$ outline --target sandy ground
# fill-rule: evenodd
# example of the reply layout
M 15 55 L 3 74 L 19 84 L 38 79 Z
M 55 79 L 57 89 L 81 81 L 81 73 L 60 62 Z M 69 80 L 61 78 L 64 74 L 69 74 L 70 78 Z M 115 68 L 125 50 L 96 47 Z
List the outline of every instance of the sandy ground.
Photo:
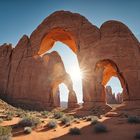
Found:
M 99 121 L 106 125 L 108 129 L 108 132 L 98 134 L 93 131 L 93 126 L 90 124 L 92 123 L 85 120 L 80 120 L 79 123 L 75 122 L 72 123 L 71 126 L 66 127 L 63 125 L 59 124 L 57 128 L 51 130 L 44 127 L 50 119 L 45 119 L 45 123 L 39 126 L 34 130 L 33 130 L 31 134 L 25 134 L 23 133 L 23 129 L 14 129 L 12 133 L 14 135 L 13 136 L 12 140 L 89 140 L 93 139 L 98 140 L 135 140 L 135 138 L 134 137 L 137 132 L 140 132 L 140 124 L 131 124 L 127 122 L 127 118 L 126 117 L 122 117 L 122 115 L 119 115 L 125 112 L 123 111 L 124 112 L 115 111 L 113 108 L 113 110 L 109 112 L 106 115 L 102 115 L 101 119 L 99 119 Z M 13 125 L 17 123 L 19 123 L 18 122 L 20 118 L 16 117 L 15 117 L 10 121 L 5 121 L 1 123 L 0 124 L 0 125 L 5 126 Z M 75 127 L 77 127 L 81 129 L 81 135 L 70 135 L 69 133 L 69 129 Z M 136 115 L 140 115 L 140 109 L 137 109 L 133 110 L 127 110 L 127 114 Z M 83 113 L 84 115 L 84 110 Z
M 108 132 L 107 133 L 97 134 L 94 132 L 93 131 L 93 126 L 90 125 L 90 122 L 84 121 L 86 120 L 81 120 L 80 123 L 73 122 L 71 126 L 67 127 L 61 126 L 59 124 L 57 128 L 52 130 L 48 130 L 42 127 L 41 126 L 35 129 L 32 133 L 27 135 L 22 132 L 24 131 L 20 130 L 16 132 L 13 132 L 13 140 L 87 140 L 93 139 L 104 140 L 125 140 L 133 140 L 136 133 L 136 132 L 140 132 L 140 124 L 129 124 L 126 119 L 127 118 L 113 117 L 104 117 L 98 121 L 101 121 L 107 126 L 108 130 Z M 70 128 L 73 128 L 71 127 L 76 127 L 81 128 L 81 135 L 75 136 L 68 134 Z M 19 120 L 19 118 L 15 118 L 11 121 L 4 121 L 1 125 L 5 126 L 10 125 L 16 124 Z

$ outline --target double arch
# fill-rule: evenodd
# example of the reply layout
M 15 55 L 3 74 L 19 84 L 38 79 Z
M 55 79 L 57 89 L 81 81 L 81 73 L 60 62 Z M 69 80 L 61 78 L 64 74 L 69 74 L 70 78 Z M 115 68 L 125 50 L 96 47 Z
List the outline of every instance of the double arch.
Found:
M 138 78 L 133 77 L 132 73 L 136 74 L 139 70 L 136 63 L 131 60 L 131 57 L 135 57 L 136 60 L 139 66 L 139 58 L 138 51 L 135 55 L 136 50 L 140 50 L 139 49 L 139 44 L 134 36 L 128 28 L 122 23 L 118 21 L 108 21 L 103 24 L 100 29 L 93 25 L 85 18 L 81 15 L 65 11 L 59 11 L 54 13 L 44 20 L 31 35 L 30 39 L 33 55 L 40 55 L 51 48 L 55 41 L 60 41 L 69 46 L 69 47 L 77 56 L 79 62 L 80 68 L 86 67 L 87 71 L 92 71 L 93 69 L 99 61 L 103 61 L 107 58 L 109 58 L 109 61 L 112 67 L 115 71 L 114 75 L 116 74 L 120 80 L 123 88 L 125 89 L 126 96 L 124 100 L 132 100 L 140 98 L 140 95 L 138 94 L 139 88 L 139 84 L 140 82 Z M 90 77 L 88 82 L 83 79 L 83 92 L 85 107 L 88 103 L 92 107 L 95 100 L 92 96 L 96 91 L 91 85 L 90 81 L 94 81 L 96 84 L 95 77 L 95 71 L 89 73 L 89 77 Z M 135 86 L 134 83 L 132 88 L 131 86 L 131 80 L 137 84 Z M 130 62 L 128 67 L 127 61 L 131 61 Z M 128 53 L 125 53 L 126 49 L 128 49 Z M 128 44 L 125 47 L 124 44 Z M 102 81 L 105 82 L 106 83 L 105 79 Z M 131 39 L 131 44 L 130 42 Z M 136 46 L 137 43 L 137 48 Z

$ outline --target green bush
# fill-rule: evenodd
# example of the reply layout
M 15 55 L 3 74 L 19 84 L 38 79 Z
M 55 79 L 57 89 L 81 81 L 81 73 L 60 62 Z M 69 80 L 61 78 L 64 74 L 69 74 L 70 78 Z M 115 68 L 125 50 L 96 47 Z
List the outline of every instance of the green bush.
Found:
M 102 133 L 107 132 L 107 128 L 104 124 L 100 123 L 98 123 L 94 125 L 94 131 L 97 133 Z
M 140 117 L 136 116 L 129 116 L 128 118 L 128 122 L 131 123 L 140 123 Z
M 64 113 L 62 112 L 54 112 L 54 117 L 55 119 L 59 119 L 63 117 Z
M 30 127 L 25 127 L 24 130 L 25 135 L 26 134 L 30 134 L 32 132 L 32 128 Z
M 29 117 L 25 117 L 19 121 L 18 125 L 21 127 L 28 127 L 26 126 L 31 127 L 35 127 L 39 124 L 41 123 L 40 119 L 35 117 L 27 116 Z
M 136 139 L 140 139 L 140 132 L 137 132 L 135 136 Z
M 81 134 L 81 130 L 79 128 L 75 127 L 74 128 L 70 128 L 69 133 L 72 135 L 80 135 Z
M 52 120 L 50 121 L 49 121 L 47 125 L 48 127 L 48 128 L 52 129 L 57 127 L 57 123 L 56 120 Z
M 11 140 L 12 135 L 11 132 L 12 131 L 11 127 L 6 127 L 0 126 L 0 140 Z

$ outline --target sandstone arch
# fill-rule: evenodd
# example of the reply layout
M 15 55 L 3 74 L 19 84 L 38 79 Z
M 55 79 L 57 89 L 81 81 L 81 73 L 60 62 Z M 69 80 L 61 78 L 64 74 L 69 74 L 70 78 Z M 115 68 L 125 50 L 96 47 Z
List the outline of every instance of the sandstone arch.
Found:
M 53 106 L 56 107 L 60 107 L 60 95 L 59 88 L 59 84 L 64 83 L 68 89 L 69 93 L 68 94 L 68 108 L 74 108 L 78 106 L 77 101 L 76 93 L 75 92 L 73 88 L 73 84 L 71 79 L 69 75 L 66 73 L 65 75 L 61 76 L 53 81 L 51 85 L 52 85 L 52 96 Z
M 100 33 L 98 28 L 90 23 L 87 19 L 79 14 L 75 13 L 72 13 L 68 11 L 58 11 L 60 12 L 55 12 L 45 19 L 37 28 L 31 35 L 30 39 L 31 43 L 31 46 L 34 53 L 35 54 L 41 53 L 40 46 L 41 48 L 44 43 L 42 42 L 44 38 L 48 33 L 50 37 L 54 32 L 56 36 L 54 37 L 55 39 L 63 42 L 64 43 L 68 44 L 68 45 L 71 49 L 72 47 L 74 52 L 81 50 L 87 47 L 86 43 L 90 44 L 88 46 L 88 47 L 92 47 L 91 42 L 94 42 L 100 38 Z M 50 41 L 52 44 L 47 45 L 52 47 L 53 41 Z M 68 42 L 67 43 L 67 39 L 72 40 Z M 76 47 L 73 46 L 77 45 L 76 46 Z M 88 38 L 88 43 L 87 41 Z M 38 35 L 39 33 L 39 37 Z M 46 49 L 47 51 L 47 48 Z
M 96 96 L 95 101 L 98 100 L 96 101 L 101 101 L 106 102 L 105 95 L 106 97 L 105 92 L 105 86 L 109 80 L 112 76 L 117 77 L 120 81 L 121 85 L 123 89 L 123 99 L 124 101 L 129 99 L 129 93 L 127 88 L 127 84 L 125 80 L 122 75 L 121 75 L 118 67 L 113 61 L 108 59 L 103 59 L 105 60 L 99 60 L 101 61 L 97 62 L 95 69 L 95 80 L 96 78 L 95 85 L 95 92 Z
M 36 104 L 36 106 L 42 108 L 47 106 L 46 101 L 43 96 L 39 96 L 45 92 L 49 92 L 50 88 L 46 88 L 45 84 L 46 80 L 42 77 L 46 77 L 49 75 L 46 71 L 49 67 L 40 56 L 43 52 L 52 47 L 53 43 L 58 40 L 66 44 L 76 53 L 81 69 L 85 69 L 86 79 L 83 79 L 83 98 L 85 109 L 88 105 L 88 107 L 93 107 L 96 99 L 95 94 L 95 89 L 93 85 L 96 83 L 95 79 L 95 73 L 94 69 L 97 63 L 101 60 L 111 60 L 116 64 L 119 69 L 119 78 L 125 79 L 125 82 L 123 82 L 129 94 L 124 101 L 137 103 L 138 106 L 140 102 L 140 93 L 139 95 L 140 87 L 140 44 L 128 27 L 122 23 L 117 21 L 108 21 L 102 24 L 101 28 L 98 28 L 90 23 L 87 19 L 79 14 L 73 13 L 66 11 L 57 11 L 52 14 L 43 21 L 33 32 L 30 37 L 26 36 L 22 37 L 14 49 L 12 49 L 9 45 L 5 45 L 1 46 L 0 53 L 0 65 L 3 65 L 0 68 L 0 86 L 1 96 L 5 97 L 8 102 L 15 104 L 21 104 L 22 100 L 27 101 L 31 104 Z M 47 99 L 48 95 L 45 95 Z M 27 104 L 26 102 L 23 104 Z
M 40 55 L 41 54 L 47 51 L 52 48 L 55 42 L 58 41 L 59 41 L 65 44 L 75 53 L 77 52 L 78 48 L 77 48 L 75 40 L 70 32 L 63 30 L 65 29 L 58 28 L 54 28 L 56 29 L 53 29 L 46 35 L 45 36 L 42 40 L 41 43 L 38 54 Z

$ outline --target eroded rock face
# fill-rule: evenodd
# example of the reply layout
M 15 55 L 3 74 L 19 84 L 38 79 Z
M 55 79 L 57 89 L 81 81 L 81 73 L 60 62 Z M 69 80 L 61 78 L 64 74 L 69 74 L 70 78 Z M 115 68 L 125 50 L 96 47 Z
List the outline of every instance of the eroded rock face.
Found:
M 110 86 L 106 86 L 106 91 L 105 89 L 106 96 L 106 100 L 107 104 L 121 104 L 123 102 L 123 98 L 122 93 L 117 93 L 116 97 L 115 98 L 115 93 L 112 93 L 112 88 Z
M 1 46 L 0 47 L 0 95 L 2 99 L 6 99 L 4 98 L 8 95 L 6 95 L 6 91 L 8 86 L 9 80 L 9 75 L 11 67 L 10 66 L 11 60 L 12 50 L 12 46 L 10 45 L 5 44 Z
M 112 88 L 109 86 L 107 86 L 106 89 L 106 102 L 109 104 L 116 104 L 116 101 L 115 94 L 112 93 Z
M 127 26 L 120 22 L 116 21 L 108 21 L 102 24 L 101 28 L 98 28 L 90 23 L 87 19 L 80 15 L 66 11 L 59 11 L 52 14 L 43 21 L 36 29 L 31 35 L 29 39 L 26 35 L 22 38 L 14 49 L 10 47 L 2 46 L 0 48 L 0 54 L 5 54 L 0 56 L 0 76 L 2 77 L 0 80 L 0 85 L 1 95 L 7 98 L 11 102 L 16 103 L 20 103 L 24 100 L 28 106 L 31 102 L 35 106 L 47 107 L 51 104 L 49 101 L 53 102 L 51 98 L 46 103 L 46 99 L 48 99 L 50 91 L 52 91 L 52 86 L 45 84 L 50 80 L 51 85 L 53 80 L 56 80 L 55 74 L 58 72 L 55 68 L 54 74 L 48 70 L 52 68 L 52 67 L 48 60 L 49 56 L 45 56 L 41 58 L 40 55 L 51 48 L 56 41 L 60 41 L 68 45 L 73 51 L 77 55 L 80 66 L 85 71 L 83 81 L 83 99 L 85 108 L 89 107 L 98 106 L 98 104 L 105 104 L 105 93 L 104 84 L 106 83 L 110 76 L 116 76 L 120 79 L 123 90 L 123 100 L 126 102 L 136 102 L 140 104 L 140 93 L 139 95 L 140 87 L 140 44 L 139 42 L 128 28 Z M 114 71 L 110 71 L 105 67 L 110 64 Z M 102 65 L 97 70 L 96 68 L 100 61 Z M 59 91 L 57 88 L 54 88 L 54 93 Z M 75 97 L 69 97 L 73 99 Z
M 8 80 L 8 86 L 7 83 L 3 85 L 4 89 L 1 89 L 1 96 L 6 97 L 6 100 L 10 103 L 16 106 L 19 106 L 30 109 L 40 109 L 51 108 L 60 106 L 59 90 L 58 89 L 59 84 L 63 83 L 64 82 L 68 87 L 69 91 L 73 90 L 73 87 L 72 82 L 65 70 L 64 65 L 61 59 L 61 58 L 57 52 L 48 53 L 42 56 L 42 57 L 38 55 L 33 57 L 30 57 L 28 52 L 30 46 L 29 45 L 29 40 L 27 36 L 23 36 L 23 37 L 19 42 L 15 49 L 14 48 L 12 53 L 12 48 L 6 45 L 1 47 L 1 63 L 3 67 L 3 71 L 1 71 L 2 78 L 3 75 L 3 79 L 1 78 L 1 83 L 3 83 L 3 81 Z M 73 102 L 70 98 L 68 102 Z M 76 105 L 77 104 L 77 100 L 76 99 L 75 104 Z M 12 54 L 10 58 L 11 52 Z

